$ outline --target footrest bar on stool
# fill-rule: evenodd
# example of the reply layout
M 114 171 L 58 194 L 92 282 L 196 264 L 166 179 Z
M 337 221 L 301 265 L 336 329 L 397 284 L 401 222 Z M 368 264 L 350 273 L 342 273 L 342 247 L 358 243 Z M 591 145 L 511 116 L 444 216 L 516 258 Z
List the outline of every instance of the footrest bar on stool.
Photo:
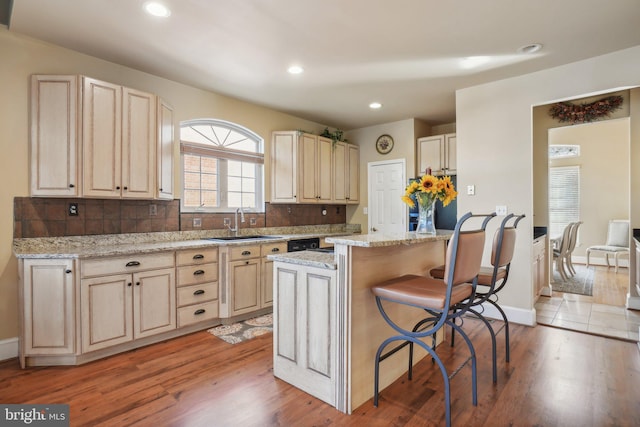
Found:
M 468 362 L 472 360 L 472 357 L 468 357 L 462 364 L 457 367 L 448 377 L 450 379 L 452 379 Z
M 389 351 L 385 353 L 380 356 L 379 360 L 382 361 L 391 356 L 406 346 L 410 344 L 410 342 L 406 341 L 401 344 L 395 347 Z

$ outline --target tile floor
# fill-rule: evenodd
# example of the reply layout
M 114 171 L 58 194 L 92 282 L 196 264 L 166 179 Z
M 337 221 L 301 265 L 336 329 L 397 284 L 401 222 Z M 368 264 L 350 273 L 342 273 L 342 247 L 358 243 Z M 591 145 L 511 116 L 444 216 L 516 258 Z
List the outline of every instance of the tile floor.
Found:
M 640 311 L 626 309 L 622 307 L 600 304 L 584 301 L 582 296 L 566 293 L 550 297 L 541 296 L 535 305 L 538 323 L 574 330 L 623 339 L 637 342 L 640 341 L 639 333 L 640 323 Z

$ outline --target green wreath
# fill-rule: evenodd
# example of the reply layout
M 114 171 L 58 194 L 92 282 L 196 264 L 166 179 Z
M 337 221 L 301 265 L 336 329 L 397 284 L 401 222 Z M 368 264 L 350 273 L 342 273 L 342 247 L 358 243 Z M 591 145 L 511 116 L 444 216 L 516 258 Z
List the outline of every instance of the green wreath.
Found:
M 586 123 L 608 116 L 614 111 L 622 107 L 623 99 L 621 96 L 611 96 L 598 100 L 588 104 L 585 103 L 577 105 L 569 102 L 562 102 L 554 104 L 549 111 L 551 117 L 561 122 L 582 123 Z

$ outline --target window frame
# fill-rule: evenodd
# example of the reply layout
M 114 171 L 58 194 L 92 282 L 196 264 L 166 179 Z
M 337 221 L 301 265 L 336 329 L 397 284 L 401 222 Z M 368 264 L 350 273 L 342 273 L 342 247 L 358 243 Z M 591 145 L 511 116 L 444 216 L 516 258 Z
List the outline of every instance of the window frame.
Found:
M 180 128 L 195 126 L 211 126 L 220 127 L 239 134 L 252 141 L 256 144 L 256 153 L 233 149 L 211 143 L 202 143 L 191 141 L 183 141 L 180 135 L 180 174 L 182 194 L 180 201 L 181 211 L 185 213 L 234 213 L 238 208 L 228 206 L 227 167 L 229 161 L 238 161 L 245 163 L 253 164 L 255 168 L 255 208 L 241 208 L 246 212 L 265 213 L 264 158 L 264 139 L 254 132 L 237 124 L 219 119 L 194 119 L 180 122 Z M 218 159 L 217 200 L 220 205 L 215 207 L 207 206 L 194 207 L 185 205 L 185 175 L 184 154 Z
M 555 237 L 561 236 L 564 229 L 569 223 L 579 221 L 580 219 L 580 197 L 581 187 L 580 183 L 581 179 L 581 167 L 578 165 L 572 165 L 570 166 L 555 166 L 549 168 L 548 189 L 548 200 L 549 234 L 552 238 Z M 553 205 L 555 200 L 566 199 L 567 193 L 564 194 L 562 198 L 555 198 L 552 194 L 552 187 L 554 180 L 552 174 L 555 172 L 560 172 L 565 170 L 565 173 L 573 173 L 575 176 L 576 186 L 575 191 L 572 191 L 570 195 L 574 198 L 574 209 L 565 214 L 565 216 L 570 217 L 562 221 L 553 219 L 552 210 L 556 210 Z

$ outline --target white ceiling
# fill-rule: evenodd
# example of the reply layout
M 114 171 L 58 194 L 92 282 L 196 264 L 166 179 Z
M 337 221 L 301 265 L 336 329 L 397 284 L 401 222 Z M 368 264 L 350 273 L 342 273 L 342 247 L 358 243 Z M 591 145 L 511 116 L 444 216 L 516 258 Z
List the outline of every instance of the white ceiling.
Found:
M 173 12 L 168 19 L 153 18 L 142 11 L 143 0 L 14 0 L 8 29 L 159 76 L 280 110 L 330 126 L 346 130 L 415 117 L 434 124 L 455 122 L 455 90 L 564 64 L 634 46 L 640 45 L 640 0 L 251 0 L 160 0 Z M 487 54 L 493 60 L 478 69 L 461 69 L 458 62 L 461 58 Z M 532 43 L 543 43 L 543 50 L 533 55 L 517 54 L 517 48 Z M 295 76 L 286 73 L 287 67 L 294 63 L 302 65 L 306 73 Z M 380 101 L 384 108 L 374 111 L 367 107 L 371 101 Z

